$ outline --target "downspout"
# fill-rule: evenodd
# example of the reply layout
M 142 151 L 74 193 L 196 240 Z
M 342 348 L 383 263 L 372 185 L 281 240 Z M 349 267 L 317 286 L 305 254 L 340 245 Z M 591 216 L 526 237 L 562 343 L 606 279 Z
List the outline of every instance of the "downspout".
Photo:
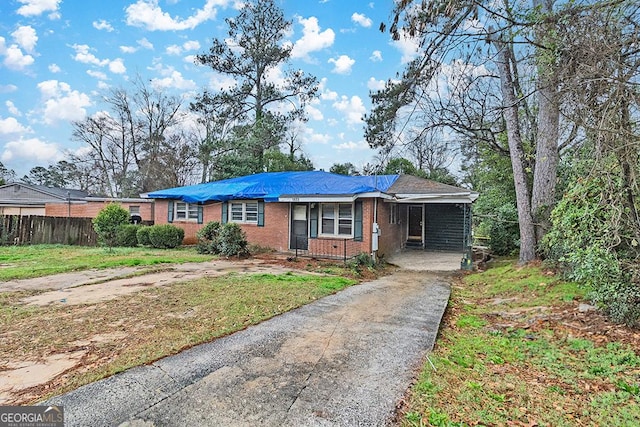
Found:
M 377 196 L 374 200 L 373 218 L 372 231 L 372 239 L 371 243 L 372 247 L 372 259 L 375 263 L 377 260 L 378 241 L 379 235 L 379 227 L 377 221 L 378 199 Z M 375 175 L 375 181 L 374 185 L 375 189 L 379 191 L 377 185 L 377 172 Z

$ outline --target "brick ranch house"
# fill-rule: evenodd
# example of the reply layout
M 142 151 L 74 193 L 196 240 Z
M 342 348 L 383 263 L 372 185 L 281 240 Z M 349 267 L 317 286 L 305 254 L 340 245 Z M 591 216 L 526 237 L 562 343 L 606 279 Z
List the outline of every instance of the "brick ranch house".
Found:
M 155 200 L 154 224 L 170 223 L 185 229 L 185 244 L 195 243 L 197 231 L 210 221 L 237 222 L 246 233 L 249 243 L 273 249 L 279 252 L 306 252 L 315 256 L 350 257 L 362 252 L 381 255 L 393 253 L 407 247 L 463 253 L 471 238 L 471 205 L 479 194 L 465 189 L 407 175 L 347 176 L 318 171 L 263 173 L 202 184 L 155 191 L 140 196 Z

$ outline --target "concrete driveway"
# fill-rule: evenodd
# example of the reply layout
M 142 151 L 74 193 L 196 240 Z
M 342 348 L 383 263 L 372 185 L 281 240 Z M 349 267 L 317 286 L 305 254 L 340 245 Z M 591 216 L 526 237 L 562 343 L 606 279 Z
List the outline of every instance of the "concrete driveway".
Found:
M 353 287 L 234 334 L 91 384 L 43 403 L 64 405 L 66 426 L 175 426 L 179 425 L 212 426 L 380 426 L 391 423 L 398 402 L 403 396 L 428 351 L 432 349 L 450 291 L 446 275 L 402 270 L 394 274 L 375 281 Z

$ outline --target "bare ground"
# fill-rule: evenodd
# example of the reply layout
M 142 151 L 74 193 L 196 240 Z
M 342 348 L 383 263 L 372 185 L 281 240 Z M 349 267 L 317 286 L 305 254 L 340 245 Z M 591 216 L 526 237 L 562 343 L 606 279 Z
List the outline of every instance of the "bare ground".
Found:
M 274 256 L 239 260 L 215 260 L 211 262 L 178 264 L 158 270 L 147 267 L 94 270 L 61 274 L 33 279 L 16 280 L 0 283 L 0 291 L 19 298 L 14 302 L 17 311 L 38 307 L 50 307 L 53 315 L 70 315 L 77 316 L 78 328 L 92 330 L 90 324 L 92 313 L 110 301 L 135 294 L 149 288 L 165 286 L 206 277 L 218 277 L 233 273 L 266 273 L 279 274 L 291 271 L 311 273 L 303 270 L 305 264 L 294 264 L 283 258 Z M 0 404 L 23 404 L 37 400 L 64 381 L 67 373 L 74 371 L 88 371 L 96 366 L 99 350 L 106 347 L 122 347 L 133 338 L 123 331 L 127 320 L 114 318 L 111 325 L 115 327 L 110 332 L 96 331 L 80 337 L 71 333 L 66 343 L 52 343 L 51 350 L 44 353 L 27 349 L 16 352 L 3 352 L 0 364 Z M 40 339 L 34 331 L 15 330 L 10 327 L 0 331 L 0 345 L 15 340 L 15 336 L 30 334 L 36 341 Z M 165 315 L 180 318 L 191 317 L 192 312 Z M 140 333 L 144 334 L 144 327 L 153 327 L 153 325 L 134 325 Z M 57 319 L 41 319 L 45 322 L 53 322 Z

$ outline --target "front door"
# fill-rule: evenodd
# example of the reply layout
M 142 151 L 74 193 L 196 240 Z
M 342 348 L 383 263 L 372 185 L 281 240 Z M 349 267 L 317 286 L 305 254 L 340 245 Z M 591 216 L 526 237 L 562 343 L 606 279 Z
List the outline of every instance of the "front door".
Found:
M 410 205 L 408 211 L 408 234 L 407 238 L 408 242 L 417 243 L 423 244 L 423 205 Z
M 293 204 L 291 208 L 291 217 L 290 248 L 293 249 L 308 250 L 308 208 L 306 204 Z

